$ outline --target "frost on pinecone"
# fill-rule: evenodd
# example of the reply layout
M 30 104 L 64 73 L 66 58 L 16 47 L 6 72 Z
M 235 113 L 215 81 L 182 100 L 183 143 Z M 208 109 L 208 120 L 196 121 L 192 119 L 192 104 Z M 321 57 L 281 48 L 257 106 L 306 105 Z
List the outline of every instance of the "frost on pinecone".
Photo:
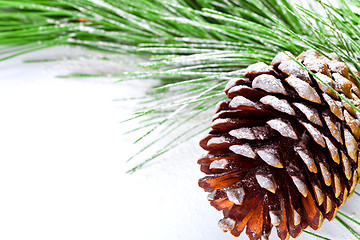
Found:
M 212 123 L 212 130 L 200 143 L 201 147 L 208 151 L 207 155 L 198 161 L 202 170 L 207 176 L 199 180 L 199 185 L 209 194 L 208 199 L 213 207 L 223 212 L 224 218 L 219 221 L 219 226 L 225 231 L 230 231 L 232 235 L 239 236 L 244 230 L 251 240 L 266 239 L 274 225 L 280 239 L 296 238 L 307 226 L 317 230 L 325 218 L 330 221 L 334 218 L 338 209 L 353 192 L 358 180 L 359 173 L 358 158 L 358 141 L 360 136 L 359 119 L 360 114 L 350 104 L 360 107 L 360 93 L 359 86 L 354 76 L 350 74 L 346 65 L 334 54 L 328 54 L 327 58 L 310 49 L 296 58 L 318 77 L 313 77 L 295 61 L 288 57 L 290 53 L 281 52 L 273 60 L 270 66 L 260 62 L 249 66 L 246 70 L 245 78 L 231 81 L 226 85 L 225 92 L 230 100 L 220 102 Z

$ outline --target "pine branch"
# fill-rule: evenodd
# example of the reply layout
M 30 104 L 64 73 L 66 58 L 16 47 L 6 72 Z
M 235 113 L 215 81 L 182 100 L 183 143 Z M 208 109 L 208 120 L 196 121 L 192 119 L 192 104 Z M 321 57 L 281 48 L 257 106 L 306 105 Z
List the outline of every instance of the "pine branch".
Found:
M 43 45 L 48 47 L 54 45 L 53 41 L 62 37 L 62 39 L 57 41 L 56 45 L 79 45 L 98 50 L 114 52 L 136 52 L 137 50 L 128 46 L 137 46 L 141 44 L 162 42 L 166 43 L 173 42 L 174 38 L 191 37 L 197 39 L 208 39 L 222 41 L 238 42 L 239 34 L 244 37 L 243 42 L 249 45 L 260 43 L 248 34 L 255 27 L 260 31 L 266 31 L 276 24 L 275 17 L 280 17 L 280 21 L 286 26 L 295 26 L 301 33 L 305 29 L 298 29 L 301 25 L 297 23 L 295 18 L 284 15 L 282 7 L 273 8 L 279 4 L 274 0 L 262 1 L 240 1 L 234 3 L 235 8 L 229 7 L 225 0 L 214 3 L 208 3 L 204 1 L 177 1 L 176 3 L 160 1 L 98 1 L 94 3 L 88 0 L 78 0 L 70 2 L 58 0 L 49 2 L 43 1 L 19 1 L 1 0 L 0 4 L 1 8 L 0 23 L 1 38 L 0 44 L 9 44 L 15 47 L 23 46 L 28 44 Z M 238 28 L 233 26 L 225 26 L 222 30 L 220 24 L 225 21 L 217 19 L 212 10 L 221 10 L 222 14 L 239 14 L 234 23 L 244 28 L 242 33 L 238 33 Z M 142 49 L 145 54 L 152 54 L 153 49 L 149 51 Z M 282 0 L 284 6 L 292 7 L 286 1 Z M 201 11 L 205 6 L 209 11 Z M 263 37 L 263 41 L 268 39 Z
M 238 69 L 259 61 L 269 63 L 276 53 L 286 49 L 297 55 L 306 48 L 313 48 L 323 53 L 336 51 L 340 57 L 358 67 L 358 59 L 353 53 L 360 48 L 356 41 L 359 32 L 356 27 L 359 21 L 357 14 L 353 12 L 349 6 L 343 2 L 342 8 L 336 8 L 328 4 L 321 3 L 328 14 L 327 18 L 302 7 L 296 7 L 285 0 L 278 1 L 272 0 L 261 1 L 257 0 L 229 1 L 177 1 L 167 2 L 159 0 L 155 1 L 101 1 L 77 0 L 70 3 L 62 0 L 50 1 L 12 1 L 1 0 L 0 28 L 2 37 L 0 44 L 12 43 L 13 51 L 3 53 L 3 60 L 26 52 L 57 45 L 77 45 L 102 51 L 135 53 L 146 56 L 153 56 L 151 61 L 142 67 L 155 69 L 156 71 L 141 73 L 130 73 L 122 75 L 111 75 L 121 80 L 142 79 L 153 79 L 159 81 L 160 85 L 148 94 L 153 97 L 152 102 L 154 106 L 160 106 L 164 102 L 171 103 L 161 109 L 148 107 L 144 110 L 144 114 L 135 115 L 135 118 L 156 116 L 163 119 L 152 125 L 154 129 L 161 125 L 166 125 L 170 116 L 181 109 L 195 109 L 188 114 L 197 112 L 194 104 L 207 101 L 211 98 L 215 102 L 222 97 L 222 87 L 211 89 L 208 96 L 203 96 L 195 101 L 191 99 L 202 91 L 207 91 L 207 85 L 226 81 L 232 77 L 241 77 Z M 183 87 L 182 102 L 169 97 L 178 87 Z M 151 129 L 146 135 L 139 138 L 140 141 L 151 134 Z M 90 76 L 82 74 L 73 74 L 72 77 Z M 345 16 L 351 16 L 351 20 L 347 25 Z

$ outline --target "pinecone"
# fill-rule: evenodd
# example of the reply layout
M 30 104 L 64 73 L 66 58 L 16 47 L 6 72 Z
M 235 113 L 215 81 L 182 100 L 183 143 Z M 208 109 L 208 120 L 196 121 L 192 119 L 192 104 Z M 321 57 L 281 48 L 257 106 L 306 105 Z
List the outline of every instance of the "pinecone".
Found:
M 360 93 L 359 86 L 354 76 L 350 74 L 346 65 L 334 53 L 328 54 L 328 58 L 311 49 L 299 55 L 296 59 L 316 75 L 321 81 L 314 77 L 289 57 L 291 53 L 280 52 L 269 66 L 262 62 L 251 65 L 246 69 L 245 78 L 231 81 L 227 84 L 225 92 L 230 99 L 219 103 L 210 133 L 200 143 L 201 147 L 208 151 L 207 155 L 198 161 L 202 171 L 209 175 L 199 180 L 199 184 L 208 194 L 208 201 L 218 210 L 223 211 L 224 218 L 219 221 L 219 226 L 225 231 L 230 231 L 232 235 L 239 236 L 247 226 L 246 233 L 251 240 L 267 239 L 274 225 L 280 239 L 296 238 L 307 226 L 317 230 L 325 218 L 330 221 L 334 218 L 338 209 L 354 191 L 360 175 L 358 163 L 358 142 L 360 135 L 359 120 L 360 114 L 343 99 L 358 107 L 360 103 Z M 339 95 L 327 87 L 324 83 L 336 90 Z

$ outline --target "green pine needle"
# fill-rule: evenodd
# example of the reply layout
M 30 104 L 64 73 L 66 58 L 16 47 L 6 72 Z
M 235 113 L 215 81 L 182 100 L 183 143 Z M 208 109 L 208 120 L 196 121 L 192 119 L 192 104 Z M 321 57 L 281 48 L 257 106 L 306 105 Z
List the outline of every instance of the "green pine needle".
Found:
M 314 233 L 310 232 L 306 230 L 304 230 L 302 231 L 310 235 L 320 239 L 327 240 L 331 240 L 331 239 L 324 237 Z
M 342 225 L 350 232 L 352 233 L 355 238 L 360 240 L 360 235 L 357 233 L 350 227 L 341 219 L 337 216 L 334 218 Z

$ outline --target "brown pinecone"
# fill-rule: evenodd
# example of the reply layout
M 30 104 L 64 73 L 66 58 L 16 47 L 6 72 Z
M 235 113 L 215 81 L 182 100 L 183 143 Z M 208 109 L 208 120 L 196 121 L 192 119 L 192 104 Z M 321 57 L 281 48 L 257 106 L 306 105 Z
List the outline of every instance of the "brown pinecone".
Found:
M 227 84 L 225 92 L 230 99 L 219 103 L 210 134 L 200 142 L 201 147 L 208 151 L 207 155 L 198 161 L 202 171 L 209 175 L 199 180 L 199 185 L 209 194 L 208 199 L 217 210 L 223 211 L 224 218 L 219 221 L 219 226 L 225 231 L 230 231 L 232 235 L 239 236 L 247 226 L 246 233 L 251 240 L 266 239 L 274 225 L 280 239 L 296 238 L 307 226 L 317 230 L 325 218 L 330 221 L 334 218 L 338 209 L 353 192 L 360 174 L 358 163 L 358 141 L 360 136 L 359 119 L 360 114 L 322 82 L 336 90 L 342 97 L 359 108 L 360 103 L 360 93 L 359 86 L 353 75 L 349 73 L 347 66 L 334 54 L 329 54 L 330 60 L 312 49 L 299 55 L 296 59 L 316 75 L 321 81 L 312 76 L 284 52 L 279 53 L 269 66 L 262 62 L 251 65 L 246 69 L 245 78 L 231 81 Z

